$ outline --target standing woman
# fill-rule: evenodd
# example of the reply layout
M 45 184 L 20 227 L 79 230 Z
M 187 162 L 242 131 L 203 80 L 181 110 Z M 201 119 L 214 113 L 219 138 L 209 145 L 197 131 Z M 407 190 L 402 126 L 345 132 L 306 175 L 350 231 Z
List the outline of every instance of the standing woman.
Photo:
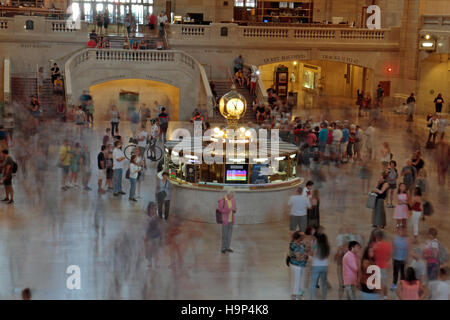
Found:
M 401 280 L 399 285 L 396 291 L 397 295 L 400 300 L 423 300 L 426 295 L 426 289 L 422 285 L 420 281 L 416 277 L 414 269 L 411 267 L 407 267 L 406 273 L 405 280 Z
M 236 201 L 234 197 L 234 192 L 230 190 L 225 197 L 219 200 L 218 205 L 218 209 L 222 215 L 222 245 L 221 252 L 223 253 L 230 252 L 234 251 L 230 248 L 232 233 L 233 225 L 235 222 L 235 215 L 237 210 L 236 205 Z
M 418 243 L 419 227 L 419 221 L 421 217 L 422 213 L 422 195 L 421 191 L 419 187 L 415 187 L 413 192 L 413 196 L 411 201 L 411 205 L 412 213 L 411 219 L 413 227 L 414 243 Z
M 130 188 L 129 193 L 129 200 L 133 201 L 137 201 L 135 197 L 136 181 L 137 181 L 139 172 L 143 169 L 137 164 L 137 157 L 136 155 L 132 155 L 130 162 L 129 171 Z
M 291 272 L 292 290 L 292 300 L 297 300 L 304 294 L 303 283 L 302 279 L 308 256 L 306 252 L 306 248 L 303 242 L 304 236 L 299 230 L 293 233 L 291 241 L 289 245 L 289 264 Z
M 119 127 L 120 115 L 118 110 L 116 106 L 114 104 L 110 112 L 111 131 L 111 136 L 115 137 L 115 133 L 118 134 L 119 132 Z
M 318 189 L 313 189 L 312 192 L 310 199 L 311 207 L 308 211 L 308 227 L 313 227 L 317 229 L 320 225 L 320 212 L 319 208 L 320 204 L 320 194 Z
M 386 217 L 384 205 L 384 199 L 386 198 L 387 192 L 389 188 L 389 185 L 387 181 L 388 176 L 387 172 L 383 171 L 381 175 L 376 189 L 373 192 L 377 194 L 375 206 L 373 210 L 372 219 L 372 223 L 373 227 L 377 228 L 381 228 L 383 229 L 386 225 Z
M 441 113 L 443 104 L 444 102 L 443 98 L 441 93 L 440 92 L 434 100 L 435 106 L 435 112 L 437 113 Z
M 326 300 L 327 290 L 328 259 L 330 254 L 330 248 L 326 234 L 317 234 L 316 241 L 313 247 L 312 270 L 311 295 L 311 300 L 315 300 L 315 290 L 318 284 L 319 279 L 321 279 L 322 300 Z
M 408 204 L 409 206 L 409 198 L 406 185 L 404 183 L 400 183 L 398 190 L 397 199 L 397 205 L 394 212 L 394 218 L 397 222 L 396 227 L 399 228 L 403 227 L 404 229 L 406 226 L 406 222 L 408 217 L 409 209 Z
M 388 199 L 387 203 L 388 201 L 387 207 L 390 208 L 394 208 L 393 201 L 393 197 L 394 191 L 397 187 L 397 184 L 398 172 L 396 168 L 396 161 L 392 160 L 391 160 L 389 164 L 388 173 L 388 178 L 387 180 L 389 184 Z

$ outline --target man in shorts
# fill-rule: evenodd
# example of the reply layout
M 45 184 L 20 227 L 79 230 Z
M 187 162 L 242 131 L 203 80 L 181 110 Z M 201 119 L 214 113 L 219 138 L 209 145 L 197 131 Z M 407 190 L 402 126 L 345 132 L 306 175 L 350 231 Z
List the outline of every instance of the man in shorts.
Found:
M 300 232 L 305 232 L 307 227 L 307 209 L 311 208 L 310 201 L 307 196 L 303 195 L 303 187 L 299 187 L 297 190 L 297 194 L 290 197 L 288 204 L 290 208 L 291 213 L 290 214 L 290 231 L 295 232 L 298 226 Z
M 72 159 L 71 148 L 70 143 L 68 139 L 64 139 L 64 143 L 61 147 L 59 152 L 60 160 L 60 165 L 62 169 L 63 173 L 62 184 L 62 189 L 66 191 L 69 187 L 70 189 L 69 182 L 69 176 L 71 160 Z

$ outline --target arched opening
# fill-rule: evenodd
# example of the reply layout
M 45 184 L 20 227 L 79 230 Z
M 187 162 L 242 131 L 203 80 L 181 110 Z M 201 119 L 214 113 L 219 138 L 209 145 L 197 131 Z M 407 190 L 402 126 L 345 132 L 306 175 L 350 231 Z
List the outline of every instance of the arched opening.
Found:
M 165 83 L 151 80 L 137 79 L 122 79 L 118 80 L 114 80 L 92 85 L 89 89 L 94 101 L 95 113 L 95 117 L 100 120 L 109 120 L 109 110 L 112 105 L 116 105 L 122 113 L 126 112 L 129 106 L 135 106 L 138 110 L 144 103 L 152 112 L 151 116 L 155 118 L 155 101 L 160 105 L 165 106 L 172 120 L 178 121 L 179 115 L 180 92 L 179 88 Z
M 271 88 L 275 90 L 280 98 L 290 100 L 298 107 L 307 108 L 313 108 L 325 105 L 333 107 L 346 106 L 354 103 L 357 96 L 357 90 L 372 94 L 373 90 L 373 70 L 368 68 L 352 64 L 341 62 L 325 60 L 312 60 L 298 61 L 292 60 L 259 66 L 261 80 L 262 80 L 266 89 Z

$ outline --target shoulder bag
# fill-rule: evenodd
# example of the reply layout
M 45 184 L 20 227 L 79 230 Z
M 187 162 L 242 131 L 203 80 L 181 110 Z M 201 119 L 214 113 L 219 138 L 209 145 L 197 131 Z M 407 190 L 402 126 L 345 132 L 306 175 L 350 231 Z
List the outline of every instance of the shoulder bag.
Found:
M 371 192 L 368 194 L 368 198 L 366 202 L 366 207 L 370 209 L 374 209 L 376 204 L 377 196 L 377 194 L 373 192 Z

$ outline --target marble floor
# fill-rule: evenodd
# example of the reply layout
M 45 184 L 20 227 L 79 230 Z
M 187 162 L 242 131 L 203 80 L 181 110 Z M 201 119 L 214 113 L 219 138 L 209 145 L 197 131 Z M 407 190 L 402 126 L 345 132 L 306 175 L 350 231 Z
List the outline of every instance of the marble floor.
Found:
M 109 193 L 100 196 L 96 191 L 97 178 L 96 159 L 106 123 L 101 123 L 85 132 L 82 141 L 90 147 L 93 174 L 89 185 L 95 190 L 88 192 L 79 188 L 62 191 L 60 187 L 61 172 L 57 167 L 56 147 L 71 130 L 59 125 L 47 125 L 45 132 L 30 140 L 31 146 L 43 140 L 50 142 L 47 171 L 37 175 L 32 168 L 34 153 L 30 155 L 29 168 L 26 177 L 20 169 L 14 183 L 16 194 L 14 206 L 0 202 L 0 299 L 19 299 L 21 290 L 26 287 L 31 288 L 34 299 L 290 299 L 290 273 L 284 262 L 289 240 L 287 217 L 280 224 L 236 225 L 233 231 L 232 247 L 235 253 L 225 254 L 220 253 L 220 226 L 214 224 L 196 223 L 178 219 L 175 212 L 167 222 L 161 220 L 162 236 L 160 243 L 152 244 L 151 256 L 146 254 L 144 238 L 148 222 L 144 210 L 149 201 L 154 200 L 155 166 L 150 166 L 142 183 L 138 203 L 130 203 L 126 196 L 118 198 Z M 335 239 L 341 227 L 352 226 L 367 239 L 371 230 L 371 211 L 365 208 L 366 192 L 358 175 L 359 164 L 349 163 L 338 168 L 333 165 L 321 167 L 322 176 L 317 186 L 321 193 L 321 221 L 330 240 L 333 255 L 336 249 Z M 426 136 L 421 124 L 413 124 L 409 133 L 404 118 L 385 111 L 377 125 L 375 148 L 377 153 L 383 141 L 389 142 L 400 170 L 418 143 L 424 147 Z M 449 184 L 438 186 L 434 152 L 423 149 L 428 177 L 428 189 L 425 198 L 433 203 L 436 213 L 420 222 L 420 240 L 424 242 L 426 229 L 433 226 L 438 228 L 440 241 L 450 249 Z M 68 290 L 66 268 L 71 265 L 78 265 L 81 271 L 81 290 Z M 328 119 L 350 119 L 366 127 L 367 119 L 357 119 L 354 110 L 329 110 Z M 330 258 L 329 281 L 332 287 L 328 294 L 328 299 L 338 299 L 336 264 Z M 388 222 L 386 230 L 390 239 L 394 231 L 393 209 L 386 209 Z M 380 168 L 378 152 L 371 164 L 372 171 L 378 173 Z M 299 168 L 299 175 L 308 180 L 311 176 L 310 169 Z M 309 110 L 307 114 L 319 119 L 319 111 Z M 209 203 L 210 211 L 214 212 L 215 203 Z M 17 144 L 13 149 L 13 154 L 19 152 Z M 124 179 L 124 188 L 128 191 L 128 182 Z M 374 179 L 370 184 L 371 188 L 377 183 Z M 396 299 L 391 292 L 388 298 Z

